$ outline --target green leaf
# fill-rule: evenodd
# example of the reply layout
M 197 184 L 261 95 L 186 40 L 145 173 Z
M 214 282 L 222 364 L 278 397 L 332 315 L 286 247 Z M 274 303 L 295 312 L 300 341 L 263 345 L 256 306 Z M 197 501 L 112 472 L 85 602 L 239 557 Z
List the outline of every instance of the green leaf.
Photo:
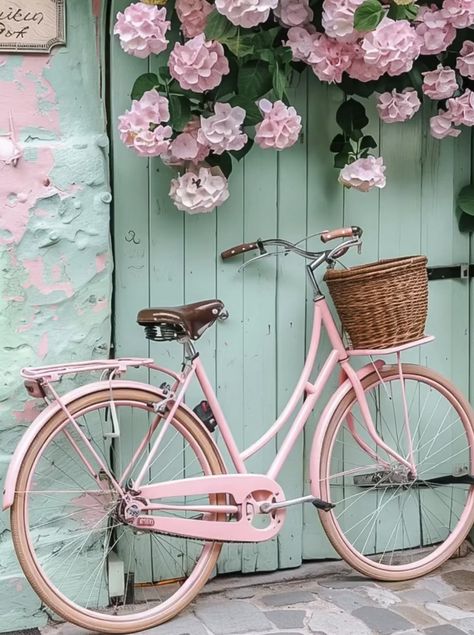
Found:
M 337 123 L 346 134 L 349 135 L 355 130 L 362 130 L 369 123 L 364 106 L 359 102 L 351 98 L 342 103 L 337 111 L 336 116 Z
M 363 137 L 360 143 L 360 150 L 370 149 L 374 149 L 377 148 L 377 144 L 375 140 L 372 136 L 368 135 Z
M 190 104 L 187 98 L 170 94 L 169 100 L 170 104 L 170 125 L 177 131 L 182 131 L 191 118 Z
M 228 152 L 224 152 L 224 153 L 220 155 L 212 154 L 207 157 L 206 161 L 209 165 L 214 166 L 218 166 L 226 177 L 227 178 L 229 177 L 232 171 L 232 158 Z
M 474 232 L 474 186 L 470 185 L 463 188 L 458 197 L 457 201 L 456 214 L 460 231 L 465 232 Z
M 237 151 L 231 151 L 230 154 L 238 161 L 245 157 L 247 153 L 251 150 L 254 144 L 253 140 L 249 138 L 246 144 L 245 145 L 241 150 Z
M 384 9 L 379 0 L 365 0 L 365 2 L 357 8 L 354 17 L 354 26 L 357 31 L 363 32 L 375 30 L 385 15 Z
M 351 131 L 350 138 L 354 141 L 358 142 L 363 136 L 363 132 L 359 129 L 355 129 Z
M 252 37 L 244 37 L 239 34 L 235 37 L 225 37 L 220 39 L 220 42 L 228 47 L 231 52 L 239 59 L 247 55 L 250 55 L 254 53 L 254 46 Z
M 388 13 L 388 17 L 394 20 L 403 20 L 405 19 L 411 21 L 415 19 L 418 15 L 419 7 L 413 2 L 406 5 L 402 5 L 392 4 L 390 8 Z
M 463 188 L 460 193 L 458 197 L 457 202 L 458 206 L 466 213 L 474 216 L 474 186 L 470 185 Z
M 244 123 L 245 126 L 254 126 L 262 121 L 262 115 L 258 107 L 255 102 L 242 95 L 237 95 L 231 98 L 228 103 L 229 103 L 234 107 L 239 106 L 245 109 L 247 114 Z
M 286 92 L 287 88 L 287 75 L 277 62 L 274 69 L 273 74 L 273 89 L 275 96 L 277 100 L 281 100 L 284 96 Z
M 158 87 L 160 82 L 158 76 L 152 73 L 146 73 L 137 78 L 132 89 L 131 95 L 132 99 L 137 100 L 141 99 L 144 93 L 148 91 Z
M 341 152 L 337 154 L 336 154 L 334 158 L 334 167 L 337 168 L 341 169 L 345 167 L 349 162 L 349 153 L 347 152 Z
M 257 60 L 242 65 L 239 71 L 238 80 L 238 90 L 241 95 L 245 95 L 248 99 L 255 100 L 265 95 L 271 89 L 273 84 L 272 77 L 267 63 Z
M 293 56 L 292 50 L 288 47 L 280 47 L 275 50 L 275 55 L 279 60 L 282 64 L 288 64 L 292 62 Z
M 277 36 L 281 29 L 280 27 L 274 27 L 266 30 L 262 30 L 255 34 L 255 49 L 268 49 L 273 48 L 276 36 Z
M 340 153 L 342 150 L 344 146 L 345 142 L 345 136 L 342 134 L 337 134 L 332 141 L 330 145 L 330 151 L 334 153 Z
M 216 9 L 208 16 L 205 31 L 206 40 L 213 40 L 222 41 L 222 38 L 231 38 L 236 36 L 239 29 L 230 22 L 221 14 Z

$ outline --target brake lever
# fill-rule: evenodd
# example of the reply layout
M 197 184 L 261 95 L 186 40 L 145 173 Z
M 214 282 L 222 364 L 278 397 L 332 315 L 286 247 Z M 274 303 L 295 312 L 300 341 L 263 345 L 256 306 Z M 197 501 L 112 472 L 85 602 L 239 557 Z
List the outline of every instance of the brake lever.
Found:
M 356 246 L 358 247 L 358 253 L 360 254 L 361 247 L 362 243 L 361 239 L 358 237 L 347 240 L 333 248 L 328 255 L 328 261 L 334 261 L 343 256 L 344 256 L 351 247 Z
M 262 253 L 257 256 L 256 256 L 245 262 L 238 268 L 237 272 L 239 273 L 243 271 L 247 266 L 256 261 L 269 256 L 277 256 L 279 252 L 269 252 L 265 251 L 265 253 Z

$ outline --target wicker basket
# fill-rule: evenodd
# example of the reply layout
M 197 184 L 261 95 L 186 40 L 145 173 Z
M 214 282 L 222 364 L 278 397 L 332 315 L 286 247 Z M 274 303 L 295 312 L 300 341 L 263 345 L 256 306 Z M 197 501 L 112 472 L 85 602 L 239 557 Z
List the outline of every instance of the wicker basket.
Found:
M 388 348 L 423 337 L 427 313 L 428 293 L 427 258 L 423 256 L 414 256 L 395 259 L 385 260 L 344 270 L 328 269 L 324 278 L 327 284 L 343 326 L 349 337 L 354 348 L 361 349 Z

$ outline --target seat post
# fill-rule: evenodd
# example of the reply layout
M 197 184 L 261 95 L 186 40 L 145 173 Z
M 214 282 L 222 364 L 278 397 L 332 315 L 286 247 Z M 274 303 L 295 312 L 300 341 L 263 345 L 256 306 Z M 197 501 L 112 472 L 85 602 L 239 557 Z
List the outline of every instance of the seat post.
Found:
M 195 348 L 193 343 L 188 339 L 186 339 L 182 341 L 182 342 L 184 349 L 184 357 L 187 361 L 191 361 L 195 359 L 196 358 L 198 354 Z

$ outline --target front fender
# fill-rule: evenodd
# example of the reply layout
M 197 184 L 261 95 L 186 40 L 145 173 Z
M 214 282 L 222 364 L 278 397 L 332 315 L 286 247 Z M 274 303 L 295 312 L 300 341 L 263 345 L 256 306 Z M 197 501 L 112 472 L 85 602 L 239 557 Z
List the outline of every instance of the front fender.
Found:
M 316 497 L 320 498 L 321 496 L 319 476 L 321 451 L 323 440 L 332 417 L 336 410 L 341 400 L 349 393 L 352 388 L 352 384 L 348 378 L 338 388 L 326 406 L 319 420 L 313 439 L 310 457 L 310 466 L 309 470 L 311 494 Z M 369 363 L 356 372 L 360 382 L 374 372 L 374 366 L 378 370 L 387 364 L 382 360 L 378 360 L 372 363 Z
M 62 409 L 56 401 L 47 407 L 32 423 L 24 434 L 16 448 L 8 468 L 3 494 L 3 510 L 7 510 L 12 506 L 15 493 L 18 474 L 27 451 L 33 441 L 50 419 L 54 415 Z M 91 383 L 71 391 L 61 397 L 62 403 L 66 406 L 78 399 L 92 393 L 110 389 L 111 385 L 114 388 L 131 388 L 145 390 L 154 394 L 160 399 L 165 397 L 161 390 L 151 385 L 133 381 L 119 380 L 105 381 Z M 193 411 L 183 404 L 181 406 L 192 418 L 198 420 Z M 207 429 L 203 426 L 203 428 L 210 437 Z M 224 465 L 222 459 L 219 454 L 222 465 Z

